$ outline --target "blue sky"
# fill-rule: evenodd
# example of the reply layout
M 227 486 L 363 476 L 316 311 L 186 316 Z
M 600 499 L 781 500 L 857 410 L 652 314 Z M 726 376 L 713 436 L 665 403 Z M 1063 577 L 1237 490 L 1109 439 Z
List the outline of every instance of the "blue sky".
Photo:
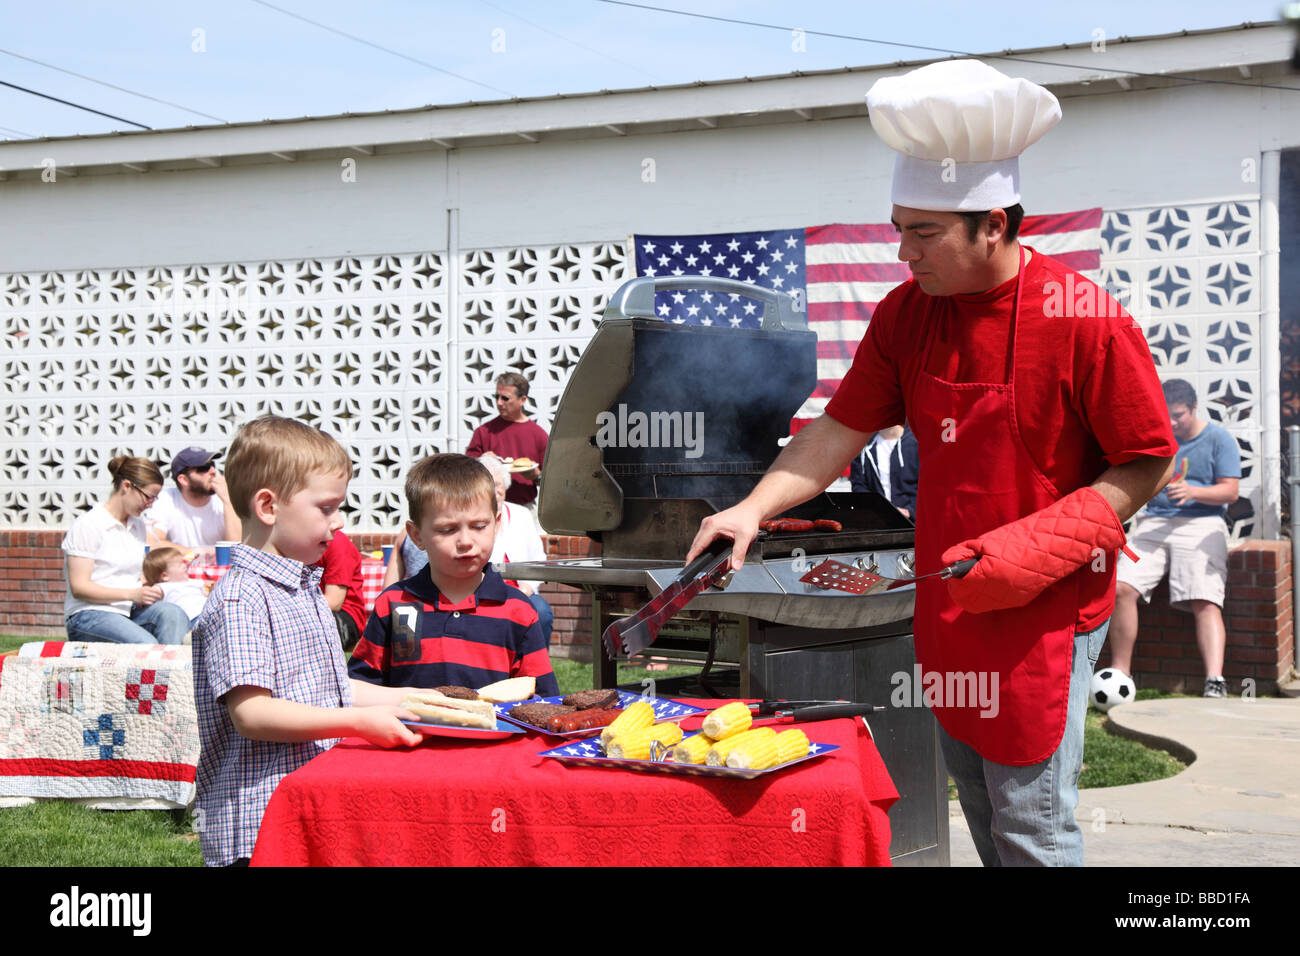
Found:
M 275 6 L 412 57 L 459 77 L 365 46 L 251 0 L 150 0 L 113 4 L 70 1 L 61 4 L 7 4 L 0 42 L 0 79 L 156 128 L 414 107 L 423 105 L 609 89 L 894 62 L 943 55 L 866 42 L 807 36 L 804 51 L 794 50 L 791 27 L 974 52 L 1091 41 L 1096 29 L 1113 38 L 1277 20 L 1278 0 L 1151 2 L 1090 0 L 1086 4 L 928 0 L 897 2 L 678 0 L 648 0 L 659 6 L 780 25 L 782 31 L 719 23 L 588 0 L 426 0 L 275 0 Z M 75 135 L 137 128 L 0 86 L 0 138 Z M 22 56 L 175 104 L 164 105 L 18 58 Z

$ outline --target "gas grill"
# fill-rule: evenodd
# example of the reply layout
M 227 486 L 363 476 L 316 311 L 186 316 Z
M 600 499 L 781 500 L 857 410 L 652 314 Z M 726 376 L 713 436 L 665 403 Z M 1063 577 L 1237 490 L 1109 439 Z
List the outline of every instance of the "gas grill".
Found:
M 674 580 L 703 518 L 743 500 L 780 453 L 791 419 L 817 385 L 817 339 L 791 297 L 740 282 L 713 277 L 644 278 L 630 280 L 615 292 L 563 395 L 550 431 L 539 500 L 539 519 L 550 534 L 585 535 L 601 543 L 601 557 L 506 564 L 506 577 L 579 585 L 593 594 L 592 644 L 596 687 L 614 686 L 616 671 L 599 638 L 611 620 L 634 611 Z M 799 699 L 839 698 L 888 705 L 896 673 L 912 676 L 915 661 L 911 633 L 914 586 L 863 597 L 802 583 L 799 578 L 826 557 L 894 578 L 912 575 L 913 524 L 877 494 L 824 492 L 784 516 L 838 521 L 842 532 L 760 533 L 726 588 L 705 591 L 663 629 L 651 652 L 704 662 L 702 674 L 680 688 L 660 681 L 657 693 Z M 895 863 L 947 863 L 947 800 L 933 717 L 921 708 L 899 708 L 871 718 L 870 730 L 903 797 L 891 813 Z M 763 304 L 760 329 L 675 325 L 656 318 L 655 293 L 679 288 L 748 298 Z

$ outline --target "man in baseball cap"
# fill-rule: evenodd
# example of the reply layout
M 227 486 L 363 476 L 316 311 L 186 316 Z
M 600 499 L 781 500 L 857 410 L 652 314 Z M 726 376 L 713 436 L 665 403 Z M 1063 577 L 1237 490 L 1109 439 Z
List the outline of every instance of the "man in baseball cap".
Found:
M 215 461 L 222 453 L 192 446 L 183 449 L 171 460 L 170 472 L 176 486 L 164 489 L 155 503 L 144 516 L 149 525 L 151 547 L 173 546 L 183 551 L 213 548 L 218 541 L 238 541 L 241 537 L 241 524 L 230 502 L 224 477 L 217 473 Z
M 200 469 L 222 455 L 219 451 L 209 451 L 192 445 L 180 451 L 172 460 L 170 467 L 170 472 L 173 479 L 178 478 L 182 473 L 191 468 Z

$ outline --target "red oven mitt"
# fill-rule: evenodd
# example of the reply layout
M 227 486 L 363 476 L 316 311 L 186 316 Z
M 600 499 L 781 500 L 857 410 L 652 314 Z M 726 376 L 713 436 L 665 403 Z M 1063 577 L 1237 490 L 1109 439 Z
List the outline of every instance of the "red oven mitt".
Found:
M 978 613 L 1024 606 L 1053 584 L 1095 558 L 1095 549 L 1110 552 L 1124 544 L 1126 537 L 1120 521 L 1108 502 L 1091 487 L 1083 487 L 1041 510 L 947 549 L 940 560 L 944 566 L 976 556 L 980 559 L 964 577 L 947 579 L 952 600 L 967 612 Z

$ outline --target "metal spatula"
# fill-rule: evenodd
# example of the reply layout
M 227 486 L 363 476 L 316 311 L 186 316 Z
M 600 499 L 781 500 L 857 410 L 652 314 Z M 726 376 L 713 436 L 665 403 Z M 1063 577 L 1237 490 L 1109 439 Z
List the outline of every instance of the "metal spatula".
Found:
M 946 579 L 952 577 L 963 577 L 977 562 L 978 558 L 971 558 L 953 564 L 937 572 L 910 578 L 892 578 L 868 571 L 831 559 L 824 560 L 801 577 L 800 581 L 825 590 L 837 590 L 860 595 L 876 593 L 909 585 L 924 578 L 935 577 Z

